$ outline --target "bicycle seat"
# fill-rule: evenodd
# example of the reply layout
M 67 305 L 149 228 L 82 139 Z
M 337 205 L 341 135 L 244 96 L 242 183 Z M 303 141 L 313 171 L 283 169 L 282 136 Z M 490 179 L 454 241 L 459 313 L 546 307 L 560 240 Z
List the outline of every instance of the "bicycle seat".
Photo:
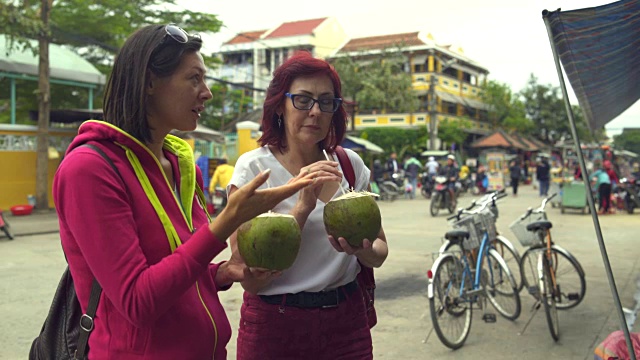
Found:
M 547 230 L 552 228 L 552 224 L 550 221 L 546 221 L 542 220 L 544 221 L 538 221 L 531 223 L 526 226 L 526 230 L 534 232 L 540 230 Z
M 469 238 L 470 235 L 468 231 L 462 230 L 450 230 L 452 231 L 448 231 L 445 235 L 445 238 L 448 240 L 464 239 Z

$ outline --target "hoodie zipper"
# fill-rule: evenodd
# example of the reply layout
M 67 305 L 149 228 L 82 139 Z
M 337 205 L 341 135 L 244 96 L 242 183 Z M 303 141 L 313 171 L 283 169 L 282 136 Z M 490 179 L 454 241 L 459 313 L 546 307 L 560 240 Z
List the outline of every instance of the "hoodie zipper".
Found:
M 158 197 L 150 182 L 150 181 L 139 160 L 132 150 L 121 144 L 115 143 L 123 148 L 145 193 L 149 199 L 157 213 L 164 227 L 168 237 L 172 253 L 182 243 L 167 213 L 161 205 Z M 211 312 L 205 302 L 200 290 L 198 281 L 195 282 L 196 290 L 202 305 L 212 324 L 214 332 L 214 347 L 212 357 L 214 360 L 217 348 L 218 336 L 217 326 Z M 180 209 L 184 219 L 191 232 L 194 233 L 194 229 L 187 219 L 182 206 L 175 193 L 171 191 L 173 197 Z M 149 152 L 163 175 L 167 186 L 171 190 L 170 184 L 157 158 L 145 147 L 142 147 Z

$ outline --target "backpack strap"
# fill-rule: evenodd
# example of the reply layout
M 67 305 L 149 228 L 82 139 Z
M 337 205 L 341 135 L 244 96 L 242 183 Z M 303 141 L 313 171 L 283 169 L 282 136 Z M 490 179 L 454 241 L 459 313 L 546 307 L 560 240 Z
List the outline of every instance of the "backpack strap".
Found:
M 338 145 L 335 149 L 335 153 L 341 166 L 344 175 L 351 189 L 355 189 L 355 173 L 351 162 L 344 148 Z
M 86 313 L 81 316 L 80 323 L 80 328 L 76 352 L 75 351 L 74 359 L 84 359 L 87 348 L 89 335 L 94 328 L 94 321 L 102 289 L 100 285 L 94 277 L 91 292 Z M 92 144 L 87 143 L 80 146 L 83 147 L 87 147 L 93 150 L 103 157 L 115 172 L 121 177 L 120 173 L 111 159 L 106 155 L 102 149 Z

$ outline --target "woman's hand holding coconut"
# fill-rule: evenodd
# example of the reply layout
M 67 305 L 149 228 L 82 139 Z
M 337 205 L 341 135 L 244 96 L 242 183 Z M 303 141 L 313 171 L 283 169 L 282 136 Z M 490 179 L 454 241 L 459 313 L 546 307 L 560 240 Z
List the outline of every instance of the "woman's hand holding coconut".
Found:
M 313 174 L 297 177 L 285 185 L 268 189 L 258 190 L 260 186 L 266 182 L 269 177 L 270 169 L 261 173 L 245 186 L 232 192 L 227 205 L 217 218 L 209 226 L 210 231 L 223 242 L 243 223 L 273 208 L 278 203 L 314 183 Z M 219 288 L 229 285 L 233 282 L 242 282 L 247 277 L 262 279 L 278 274 L 266 269 L 249 269 L 236 251 L 232 251 L 232 256 L 228 261 L 220 265 L 215 280 Z
M 342 175 L 337 167 L 338 163 L 334 161 L 321 160 L 301 168 L 298 175 L 290 181 L 297 181 L 302 178 L 311 176 L 314 182 L 312 185 L 302 189 L 299 193 L 298 200 L 292 212 L 301 229 L 303 228 L 307 218 L 311 212 L 315 209 L 318 200 L 321 196 L 326 183 L 327 189 L 332 184 L 338 184 L 342 179 Z M 332 194 L 337 190 L 337 185 Z

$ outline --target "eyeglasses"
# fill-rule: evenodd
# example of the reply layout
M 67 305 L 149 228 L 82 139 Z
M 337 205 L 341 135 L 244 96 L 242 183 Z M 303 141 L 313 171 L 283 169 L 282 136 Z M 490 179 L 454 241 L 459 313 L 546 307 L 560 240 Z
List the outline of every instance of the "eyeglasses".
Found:
M 168 37 L 181 44 L 184 44 L 188 42 L 189 36 L 187 32 L 181 28 L 174 24 L 169 24 L 164 27 L 165 35 L 152 52 L 152 54 L 156 52 L 163 44 L 165 44 Z
M 307 95 L 297 94 L 285 93 L 286 96 L 290 98 L 294 107 L 299 110 L 308 110 L 312 109 L 315 104 L 318 103 L 319 107 L 322 112 L 334 113 L 338 110 L 341 105 L 343 100 L 340 98 L 329 98 L 315 99 Z

